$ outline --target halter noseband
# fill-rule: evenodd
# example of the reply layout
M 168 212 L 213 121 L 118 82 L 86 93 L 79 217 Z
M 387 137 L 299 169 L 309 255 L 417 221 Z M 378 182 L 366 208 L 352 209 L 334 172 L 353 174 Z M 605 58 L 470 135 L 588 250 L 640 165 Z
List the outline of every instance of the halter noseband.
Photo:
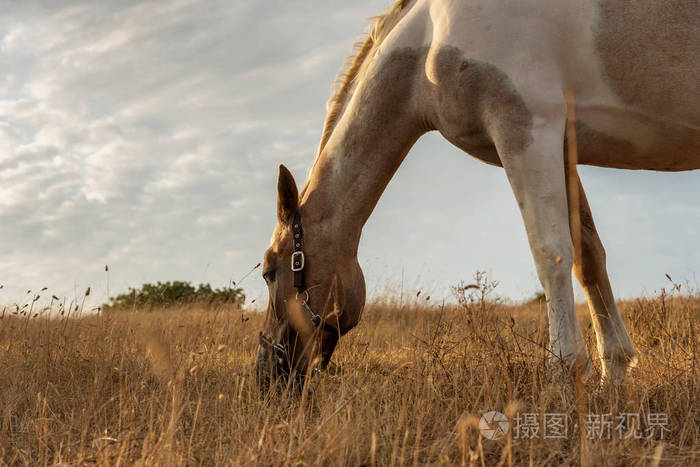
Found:
M 339 330 L 325 322 L 321 316 L 313 311 L 309 303 L 310 296 L 305 284 L 305 257 L 303 249 L 304 243 L 300 212 L 297 210 L 294 215 L 292 226 L 294 251 L 291 258 L 291 269 L 293 272 L 293 280 L 294 286 L 297 290 L 296 297 L 304 309 L 306 309 L 314 326 L 324 331 L 339 335 Z

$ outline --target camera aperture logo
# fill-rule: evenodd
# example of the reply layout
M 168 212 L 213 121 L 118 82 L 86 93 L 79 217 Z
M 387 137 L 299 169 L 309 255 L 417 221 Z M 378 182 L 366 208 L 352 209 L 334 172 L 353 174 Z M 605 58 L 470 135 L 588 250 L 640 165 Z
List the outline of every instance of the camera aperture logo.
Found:
M 497 411 L 490 411 L 483 414 L 479 422 L 479 428 L 481 435 L 485 438 L 492 440 L 497 440 L 503 438 L 508 432 L 510 427 L 510 423 L 505 415 Z

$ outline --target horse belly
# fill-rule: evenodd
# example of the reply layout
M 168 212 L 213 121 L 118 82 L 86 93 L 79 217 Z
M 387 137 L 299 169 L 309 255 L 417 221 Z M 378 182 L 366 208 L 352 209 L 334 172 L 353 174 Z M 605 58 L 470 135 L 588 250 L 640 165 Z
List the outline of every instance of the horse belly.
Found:
M 577 140 L 578 160 L 580 164 L 627 169 L 640 169 L 664 171 L 678 171 L 700 169 L 700 132 L 694 128 L 664 121 L 655 121 L 642 117 L 619 119 L 613 122 L 608 121 L 601 125 L 600 121 L 593 122 L 584 118 L 579 118 L 575 125 Z

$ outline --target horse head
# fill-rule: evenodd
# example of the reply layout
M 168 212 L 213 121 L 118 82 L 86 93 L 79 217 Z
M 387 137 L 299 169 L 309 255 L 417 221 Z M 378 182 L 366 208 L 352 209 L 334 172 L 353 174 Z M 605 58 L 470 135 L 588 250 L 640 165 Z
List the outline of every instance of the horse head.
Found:
M 274 230 L 270 246 L 265 252 L 262 273 L 268 287 L 269 299 L 264 324 L 259 336 L 259 345 L 256 360 L 256 371 L 263 388 L 267 389 L 272 381 L 280 381 L 301 387 L 308 374 L 326 367 L 340 337 L 357 324 L 364 304 L 365 296 L 365 283 L 356 255 L 357 248 L 354 242 L 342 241 L 343 235 L 333 218 L 314 211 L 307 205 L 302 205 L 294 178 L 285 166 L 279 168 L 277 212 L 278 222 Z

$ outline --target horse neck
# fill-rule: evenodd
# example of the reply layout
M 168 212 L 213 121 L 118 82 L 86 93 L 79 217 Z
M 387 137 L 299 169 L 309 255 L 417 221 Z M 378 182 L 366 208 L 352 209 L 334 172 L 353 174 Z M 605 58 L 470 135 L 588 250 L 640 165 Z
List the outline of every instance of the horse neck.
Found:
M 302 194 L 301 204 L 303 215 L 313 221 L 324 222 L 337 237 L 332 240 L 345 242 L 356 249 L 362 229 L 388 183 L 402 162 L 408 151 L 423 132 L 410 107 L 412 89 L 410 85 L 396 83 L 394 73 L 381 71 L 374 73 L 372 79 L 359 84 L 355 93 L 325 146 L 321 151 Z M 403 76 L 404 81 L 411 82 Z M 400 73 L 404 70 L 393 70 Z
M 417 125 L 411 119 L 397 111 L 395 104 L 383 99 L 354 99 L 364 104 L 349 107 L 319 155 L 302 195 L 301 203 L 303 215 L 313 222 L 323 222 L 332 241 L 346 244 L 352 251 L 356 251 L 362 228 L 372 212 L 384 190 L 411 147 L 422 133 Z

